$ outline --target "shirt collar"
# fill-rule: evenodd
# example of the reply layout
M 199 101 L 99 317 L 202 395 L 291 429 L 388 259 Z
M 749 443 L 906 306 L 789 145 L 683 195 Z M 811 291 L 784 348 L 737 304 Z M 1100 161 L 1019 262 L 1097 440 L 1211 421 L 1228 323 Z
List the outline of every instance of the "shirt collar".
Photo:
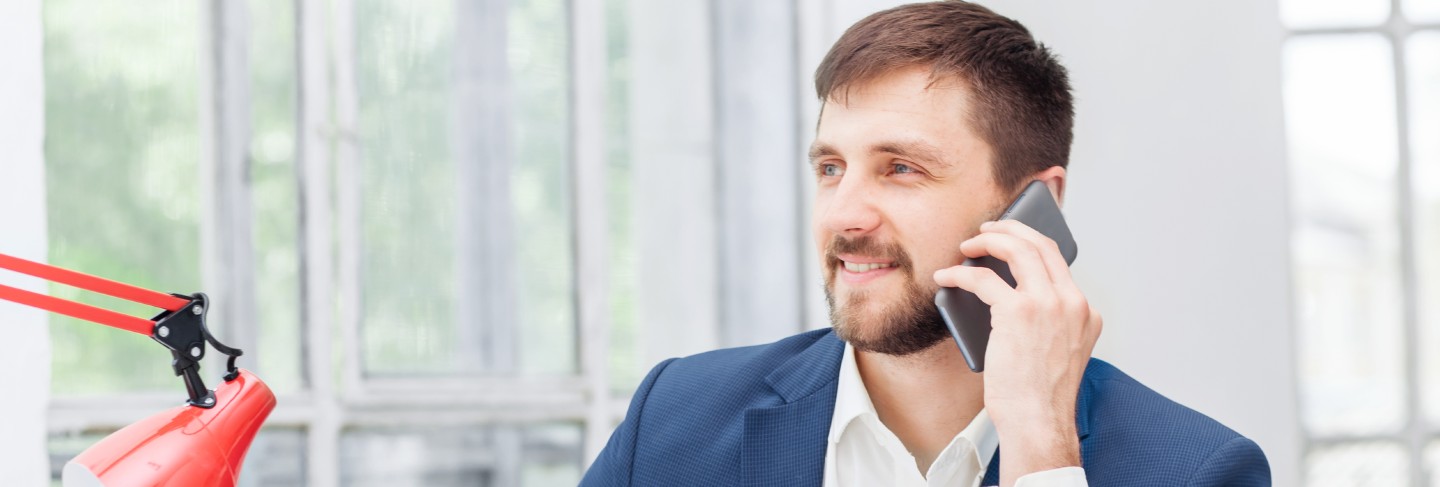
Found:
M 839 372 L 837 387 L 837 398 L 830 428 L 829 439 L 830 443 L 838 443 L 845 429 L 855 420 L 867 413 L 875 414 L 874 408 L 858 370 L 853 347 L 847 342 L 844 347 Z
M 960 438 L 968 438 L 974 446 L 976 458 L 982 472 L 989 466 L 992 459 L 998 448 L 998 434 L 993 423 L 989 418 L 987 409 L 982 409 L 967 427 L 959 433 L 952 443 L 958 442 Z
M 828 441 L 832 444 L 838 444 L 845 430 L 853 424 L 858 424 L 857 420 L 867 414 L 878 417 L 858 370 L 853 347 L 847 342 L 844 347 L 838 378 L 836 403 L 829 432 Z M 993 423 L 988 415 L 988 410 L 982 409 L 967 427 L 962 430 L 951 442 L 946 451 L 953 450 L 954 445 L 963 438 L 968 440 L 974 445 L 976 458 L 982 470 L 989 465 L 998 447 L 998 434 Z

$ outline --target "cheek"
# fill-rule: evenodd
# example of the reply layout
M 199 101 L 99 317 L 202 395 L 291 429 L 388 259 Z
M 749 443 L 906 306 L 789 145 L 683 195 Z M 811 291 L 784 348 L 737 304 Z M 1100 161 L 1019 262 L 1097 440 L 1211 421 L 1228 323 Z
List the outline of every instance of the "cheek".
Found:
M 915 277 L 917 282 L 924 285 L 934 285 L 932 276 L 935 271 L 957 265 L 964 260 L 959 250 L 959 241 L 951 243 L 948 238 L 938 237 L 934 241 L 925 243 L 923 247 L 913 249 L 910 255 L 914 270 Z
M 823 258 L 825 253 L 825 248 L 830 239 L 829 231 L 825 227 L 822 220 L 823 210 L 825 203 L 821 200 L 817 199 L 813 207 L 811 217 L 811 229 L 813 241 L 818 255 Z
M 933 285 L 931 277 L 934 271 L 960 264 L 964 259 L 959 247 L 962 242 L 977 232 L 969 228 L 978 226 L 978 221 L 970 222 L 971 218 L 955 210 L 937 211 L 933 208 L 908 211 L 903 238 L 916 275 L 917 282 Z

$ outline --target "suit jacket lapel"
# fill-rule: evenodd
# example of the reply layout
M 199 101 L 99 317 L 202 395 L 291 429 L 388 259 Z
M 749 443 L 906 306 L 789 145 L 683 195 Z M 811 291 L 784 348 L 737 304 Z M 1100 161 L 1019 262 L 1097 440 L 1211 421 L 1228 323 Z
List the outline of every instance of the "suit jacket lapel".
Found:
M 837 383 L 843 343 L 831 332 L 823 335 L 805 350 L 788 361 L 766 377 L 766 382 L 785 402 L 778 406 L 751 409 L 746 412 L 741 450 L 741 472 L 743 485 L 821 486 L 827 437 L 836 399 Z
M 980 485 L 984 487 L 996 486 L 999 485 L 1000 455 L 999 450 L 997 445 L 997 451 L 995 452 L 983 478 Z
M 1088 380 L 1082 379 L 1082 383 L 1077 395 L 1076 410 L 1076 422 L 1078 436 L 1082 443 L 1082 458 L 1083 456 L 1083 441 L 1089 436 L 1091 429 L 1090 421 L 1091 417 L 1090 406 L 1092 400 L 1093 388 Z M 985 487 L 999 485 L 1000 461 L 1000 454 L 997 446 L 997 450 L 993 456 L 985 475 L 980 485 Z M 1090 370 L 1089 366 L 1095 360 L 1091 358 L 1091 362 L 1087 363 L 1087 377 Z

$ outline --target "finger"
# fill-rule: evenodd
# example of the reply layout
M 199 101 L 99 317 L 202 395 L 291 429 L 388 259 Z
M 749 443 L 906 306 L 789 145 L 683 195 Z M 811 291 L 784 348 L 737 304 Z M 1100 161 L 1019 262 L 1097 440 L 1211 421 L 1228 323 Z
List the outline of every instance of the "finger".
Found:
M 985 303 L 991 306 L 1012 299 L 1018 292 L 1012 288 L 991 269 L 983 267 L 959 266 L 953 266 L 935 272 L 933 278 L 941 286 L 959 288 L 975 294 Z
M 983 232 L 961 244 L 961 253 L 968 257 L 975 258 L 990 255 L 1007 263 L 1017 283 L 1017 289 L 1026 289 L 1039 286 L 1051 287 L 1052 279 L 1040 253 L 1033 244 L 1013 235 L 995 232 Z
M 1056 242 L 1038 231 L 1022 222 L 1015 220 L 1001 220 L 981 224 L 981 231 L 1011 235 L 1031 243 L 1039 253 L 1052 282 L 1063 285 L 1067 284 L 1073 285 L 1069 267 Z
M 1089 338 L 1092 342 L 1097 340 L 1103 331 L 1103 318 L 1099 311 L 1092 307 L 1089 308 Z

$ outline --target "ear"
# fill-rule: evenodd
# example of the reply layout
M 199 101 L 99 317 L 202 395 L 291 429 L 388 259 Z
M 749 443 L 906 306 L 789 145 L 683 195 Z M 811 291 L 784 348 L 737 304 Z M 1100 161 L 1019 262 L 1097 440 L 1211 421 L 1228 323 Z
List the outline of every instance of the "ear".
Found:
M 1063 209 L 1067 174 L 1066 169 L 1059 166 L 1053 166 L 1036 173 L 1032 176 L 1032 180 L 1039 180 L 1046 184 L 1057 204 Z

